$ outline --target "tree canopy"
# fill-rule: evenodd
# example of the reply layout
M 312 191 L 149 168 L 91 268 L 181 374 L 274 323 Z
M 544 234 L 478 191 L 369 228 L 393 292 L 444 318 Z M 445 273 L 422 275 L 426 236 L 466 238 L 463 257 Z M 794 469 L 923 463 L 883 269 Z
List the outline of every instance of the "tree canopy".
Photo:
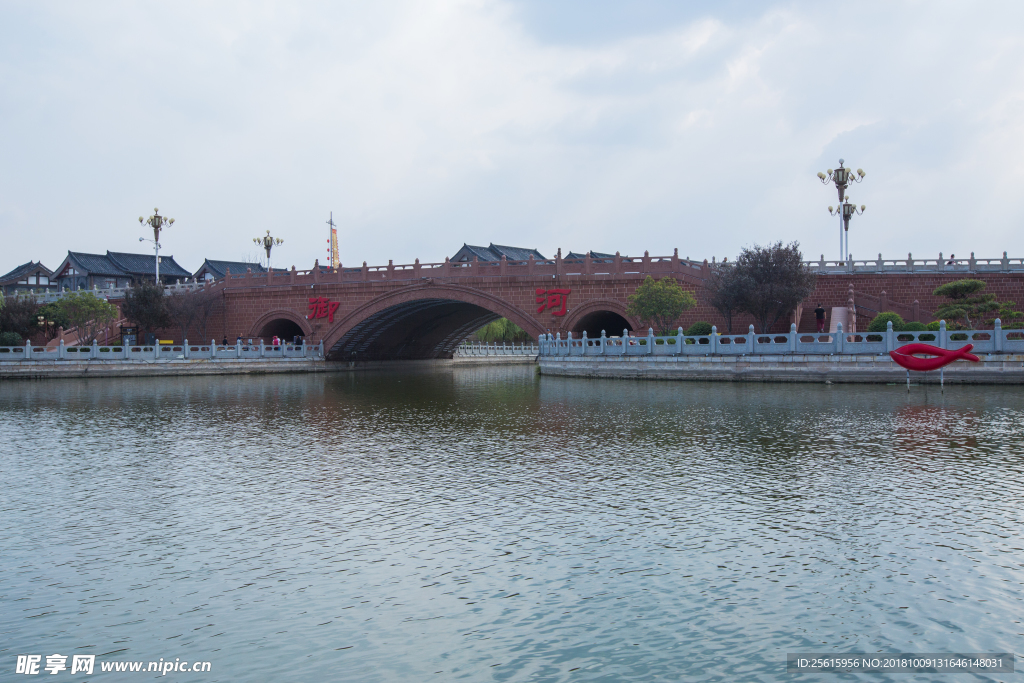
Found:
M 1015 309 L 1016 305 L 1013 301 L 997 302 L 995 294 L 979 294 L 986 286 L 986 282 L 974 279 L 963 279 L 943 284 L 934 290 L 932 294 L 949 299 L 934 312 L 936 318 L 946 320 L 949 327 L 956 329 L 975 329 L 975 325 L 983 321 L 992 324 L 997 316 L 1003 321 L 1021 318 L 1023 314 Z
M 76 329 L 76 338 L 80 344 L 86 344 L 95 339 L 98 332 L 117 319 L 117 307 L 87 291 L 66 292 L 57 302 L 66 317 L 68 324 Z
M 163 287 L 152 283 L 144 282 L 127 290 L 121 309 L 124 316 L 130 321 L 150 332 L 166 327 L 169 323 L 168 315 L 164 300 Z
M 30 338 L 38 330 L 37 307 L 33 296 L 26 295 L 13 296 L 0 298 L 2 305 L 0 309 L 0 332 L 11 332 L 22 338 Z
M 780 241 L 772 245 L 762 247 L 757 245 L 742 250 L 729 277 L 736 278 L 732 285 L 736 288 L 739 301 L 738 309 L 752 315 L 762 333 L 768 333 L 779 319 L 790 312 L 814 290 L 816 277 L 804 264 L 798 241 L 785 245 Z
M 533 339 L 527 332 L 506 318 L 501 318 L 485 325 L 478 330 L 475 335 L 480 341 L 489 342 L 524 342 Z
M 705 301 L 721 314 L 725 320 L 728 332 L 732 333 L 732 321 L 734 312 L 741 311 L 745 293 L 743 277 L 738 277 L 736 267 L 721 265 L 711 266 L 710 275 L 704 282 L 703 291 Z
M 693 294 L 683 289 L 673 277 L 664 277 L 656 282 L 650 275 L 644 281 L 628 299 L 627 314 L 635 317 L 662 335 L 671 334 L 673 325 L 685 311 L 695 306 L 697 302 Z

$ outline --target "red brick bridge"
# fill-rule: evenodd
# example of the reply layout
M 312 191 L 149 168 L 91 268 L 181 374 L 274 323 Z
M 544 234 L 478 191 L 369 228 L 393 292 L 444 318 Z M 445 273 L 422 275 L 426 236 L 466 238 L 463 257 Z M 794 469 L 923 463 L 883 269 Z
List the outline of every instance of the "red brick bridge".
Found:
M 301 335 L 314 342 L 323 341 L 329 358 L 339 360 L 450 358 L 458 344 L 480 326 L 504 316 L 535 337 L 546 332 L 580 335 L 620 334 L 624 328 L 639 329 L 641 322 L 626 314 L 627 299 L 646 276 L 676 278 L 684 288 L 699 292 L 708 264 L 679 258 L 677 252 L 671 256 L 562 259 L 514 261 L 393 265 L 332 270 L 317 264 L 312 270 L 265 273 L 230 273 L 210 287 L 225 297 L 224 319 L 211 321 L 210 329 L 230 339 Z M 924 319 L 939 303 L 930 293 L 941 283 L 966 277 L 984 279 L 1001 300 L 1024 302 L 1024 261 L 1005 258 L 978 261 L 974 257 L 947 264 L 942 258 L 809 263 L 818 273 L 818 286 L 808 301 L 811 309 L 820 301 L 828 307 L 846 307 L 854 296 L 856 316 L 864 324 L 880 310 L 895 310 L 909 319 Z M 684 327 L 702 319 L 725 329 L 721 316 L 702 301 L 677 323 Z M 801 331 L 813 331 L 813 317 L 798 310 L 778 324 L 779 331 L 788 330 L 790 322 L 797 322 Z M 734 317 L 733 329 L 744 330 L 751 321 L 744 316 Z

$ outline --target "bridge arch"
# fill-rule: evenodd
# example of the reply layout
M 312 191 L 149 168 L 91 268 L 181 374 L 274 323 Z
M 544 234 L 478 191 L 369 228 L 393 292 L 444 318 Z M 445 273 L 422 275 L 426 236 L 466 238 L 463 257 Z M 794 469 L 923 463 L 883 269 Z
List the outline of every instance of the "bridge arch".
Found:
M 488 293 L 471 288 L 454 285 L 435 285 L 430 283 L 401 289 L 376 298 L 343 317 L 324 335 L 324 345 L 327 357 L 336 360 L 374 360 L 450 358 L 460 342 L 481 326 L 501 317 L 507 318 L 536 338 L 546 330 L 527 313 Z
M 312 328 L 304 317 L 290 310 L 284 309 L 276 309 L 268 312 L 260 317 L 251 327 L 246 337 L 251 338 L 263 337 L 265 341 L 271 339 L 275 334 L 287 341 L 296 335 L 307 337 L 312 334 Z
M 588 337 L 599 337 L 601 330 L 605 330 L 608 336 L 621 336 L 623 329 L 635 330 L 640 328 L 641 323 L 633 317 L 626 314 L 626 306 L 620 302 L 612 299 L 595 299 L 576 307 L 569 311 L 564 324 L 565 329 L 572 331 L 574 337 L 580 337 L 586 330 Z

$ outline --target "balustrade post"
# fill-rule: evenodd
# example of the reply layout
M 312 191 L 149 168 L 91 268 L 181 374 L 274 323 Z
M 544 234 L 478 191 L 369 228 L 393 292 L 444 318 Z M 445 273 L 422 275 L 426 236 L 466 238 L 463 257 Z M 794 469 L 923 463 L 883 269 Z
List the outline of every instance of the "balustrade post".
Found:
M 66 358 L 65 342 L 64 342 L 63 338 L 60 338 L 58 346 L 58 359 L 65 360 Z
M 324 344 L 322 339 L 321 338 L 319 345 L 319 355 L 322 359 L 324 356 Z
M 938 263 L 940 272 L 945 270 L 945 260 L 944 260 L 942 252 L 939 252 Z
M 507 259 L 506 255 L 502 254 L 500 259 L 499 268 L 499 275 L 504 277 L 507 273 Z
M 622 258 L 620 252 L 616 251 L 614 259 L 614 274 L 622 274 Z
M 242 348 L 240 339 L 236 339 L 236 343 L 235 347 L 236 353 L 236 358 L 241 358 L 241 348 Z
M 189 345 L 187 338 L 185 338 L 183 348 L 183 355 L 186 360 L 190 358 L 190 354 Z
M 878 272 L 882 272 L 884 269 L 884 263 L 881 252 L 880 254 L 879 252 L 877 262 L 876 260 L 877 268 Z
M 601 334 L 600 341 L 601 355 L 606 355 L 606 347 L 607 339 L 605 330 L 602 329 Z
M 535 261 L 533 254 L 532 253 L 528 255 L 527 264 L 527 275 L 534 275 Z
M 561 253 L 561 249 L 560 246 L 557 250 L 555 261 L 555 273 L 557 277 L 563 273 L 563 261 Z
M 215 340 L 211 340 L 210 349 L 210 358 L 212 359 L 216 358 L 216 340 L 214 339 Z
M 315 259 L 313 267 L 313 283 L 319 283 L 320 279 L 320 269 L 318 259 Z
M 939 344 L 940 348 L 944 349 L 948 349 L 948 336 L 945 319 L 940 321 L 939 338 Z
M 797 349 L 797 328 L 795 323 L 791 323 L 790 331 L 789 336 L 789 352 L 795 354 Z
M 892 321 L 888 321 L 885 336 L 886 352 L 892 352 L 895 348 L 895 334 L 893 328 Z
M 710 354 L 716 354 L 719 352 L 718 345 L 719 345 L 717 337 L 718 335 L 717 330 L 717 326 L 712 326 L 711 330 L 711 334 L 709 342 Z
M 421 272 L 421 265 L 419 260 L 417 256 L 414 262 L 414 266 L 413 268 L 414 272 L 414 276 L 417 280 L 420 276 Z
M 995 353 L 1002 353 L 1003 349 L 1003 335 L 1000 318 L 995 318 L 994 323 L 993 338 Z
M 25 349 L 24 360 L 32 360 L 32 348 L 30 340 L 26 340 L 25 345 Z
M 682 327 L 681 326 L 677 328 L 676 343 L 676 348 L 675 355 L 681 355 L 683 351 L 682 350 L 683 345 L 685 341 Z
M 394 279 L 394 267 L 393 260 L 389 258 L 387 269 L 387 278 L 389 281 Z
M 450 262 L 449 257 L 445 257 L 445 260 L 443 265 L 442 276 L 445 277 L 451 277 L 452 273 L 451 274 L 452 266 Z
M 362 281 L 368 281 L 369 278 L 367 262 L 364 261 L 361 268 Z
M 974 252 L 971 252 L 969 262 L 969 272 L 976 272 L 977 265 L 975 256 Z
M 843 326 L 841 322 L 837 323 L 837 328 L 836 332 L 834 336 L 835 348 L 835 354 L 842 354 L 844 350 L 844 341 Z
M 907 263 L 908 267 L 908 272 L 914 272 L 915 268 L 914 267 L 914 261 L 912 255 L 912 253 L 908 253 Z
M 755 346 L 755 329 L 753 324 L 750 324 L 748 328 L 747 345 L 747 354 L 753 354 Z
M 121 345 L 122 351 L 122 358 L 126 360 L 130 357 L 130 350 L 129 345 L 123 343 L 123 340 Z
M 582 355 L 587 355 L 588 341 L 587 331 L 585 329 L 582 334 Z
M 653 328 L 649 327 L 647 338 L 647 344 L 648 348 L 647 351 L 647 355 L 653 355 L 654 351 L 655 339 L 654 335 Z
M 159 339 L 155 339 L 154 344 L 153 351 L 155 360 L 159 360 L 160 356 L 160 348 Z
M 573 355 L 573 339 L 572 332 L 570 329 L 567 333 L 567 339 L 568 355 Z
M 1005 272 L 1009 271 L 1009 261 L 1006 250 L 1004 252 L 1001 261 L 1002 270 Z
M 630 336 L 628 330 L 624 328 L 622 338 L 622 355 L 628 355 L 628 349 Z
M 264 342 L 262 338 L 260 338 L 259 343 L 259 356 L 262 360 L 265 356 L 265 347 Z

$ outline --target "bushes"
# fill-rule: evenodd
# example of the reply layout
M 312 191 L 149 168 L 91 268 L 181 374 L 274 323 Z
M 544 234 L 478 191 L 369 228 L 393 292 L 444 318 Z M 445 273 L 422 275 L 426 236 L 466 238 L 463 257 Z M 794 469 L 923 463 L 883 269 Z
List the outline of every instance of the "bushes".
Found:
M 702 321 L 698 321 L 685 330 L 684 335 L 687 336 L 704 336 L 712 334 L 712 326 L 710 323 Z
M 892 322 L 894 331 L 900 331 L 904 329 L 906 324 L 899 314 L 892 312 L 882 312 L 872 320 L 868 328 L 868 332 L 883 332 L 887 330 L 887 323 Z
M 927 326 L 920 322 L 914 321 L 906 322 L 901 329 L 901 331 L 916 332 L 924 331 L 928 330 Z M 895 329 L 895 322 L 894 327 Z
M 18 333 L 10 331 L 3 332 L 0 332 L 0 346 L 19 346 L 23 345 L 23 339 Z

